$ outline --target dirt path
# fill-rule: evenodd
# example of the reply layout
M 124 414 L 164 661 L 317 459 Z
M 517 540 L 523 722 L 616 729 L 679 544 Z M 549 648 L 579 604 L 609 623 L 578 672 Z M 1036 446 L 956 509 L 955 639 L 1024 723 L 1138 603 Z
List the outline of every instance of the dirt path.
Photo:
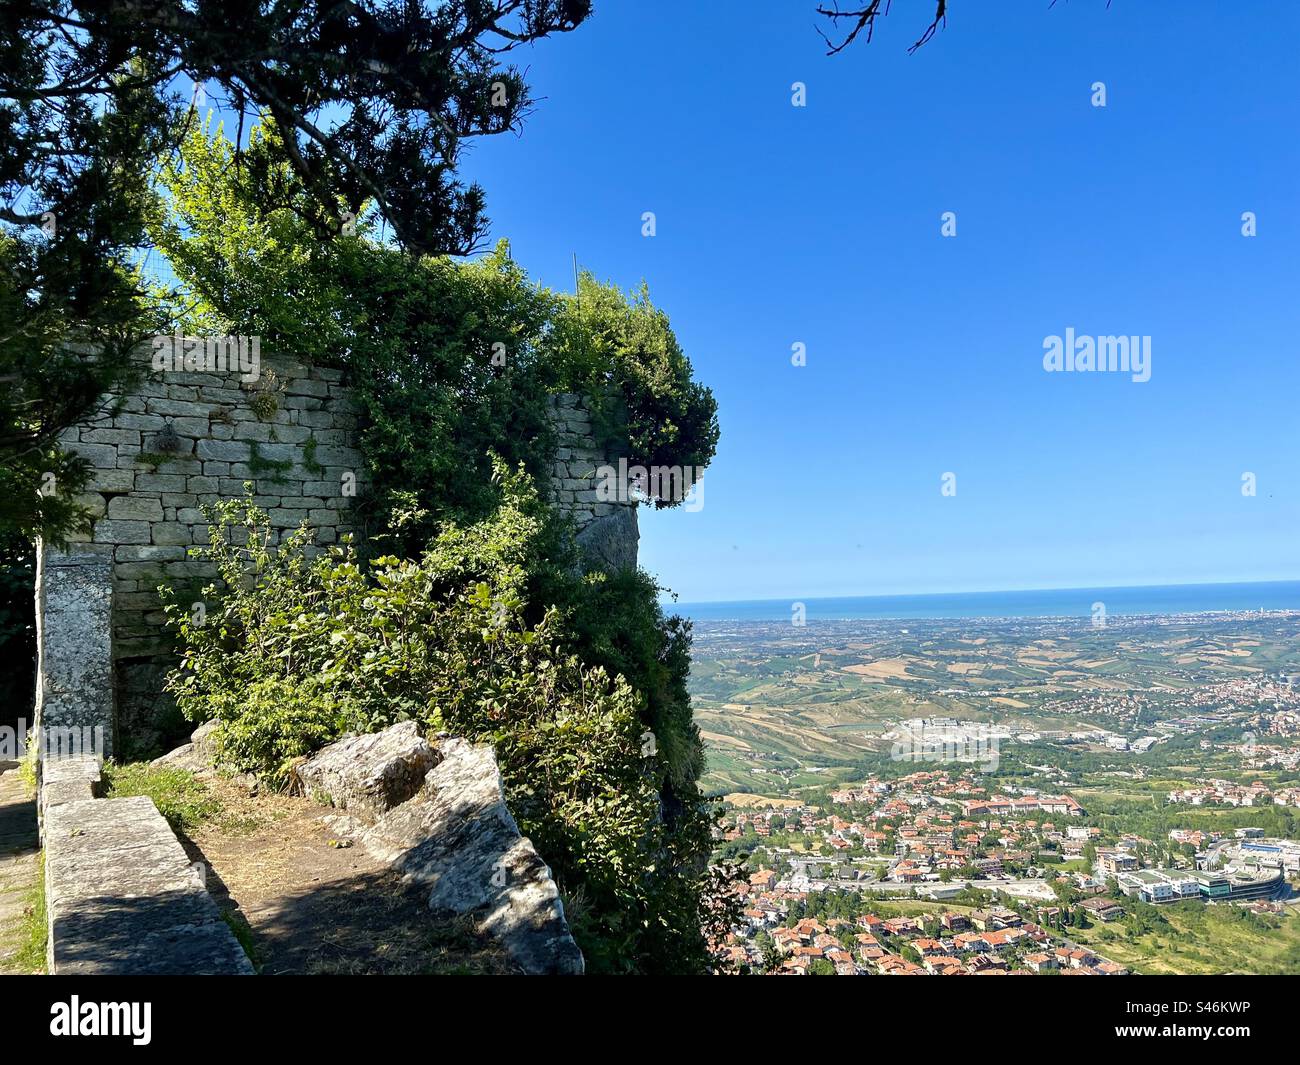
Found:
M 0 818 L 0 975 L 11 975 L 32 971 L 18 962 L 17 952 L 26 945 L 27 924 L 23 919 L 39 869 L 39 851 L 35 801 L 29 794 L 14 762 L 0 763 Z
M 510 972 L 509 962 L 493 942 L 477 935 L 469 922 L 438 920 L 428 910 L 423 893 L 406 885 L 359 846 L 346 846 L 330 832 L 327 810 L 306 799 L 273 794 L 251 796 L 232 781 L 204 773 L 204 780 L 222 804 L 223 813 L 194 832 L 187 844 L 191 857 L 208 865 L 208 886 L 219 906 L 234 913 L 236 927 L 246 921 L 245 940 L 263 974 L 362 973 Z

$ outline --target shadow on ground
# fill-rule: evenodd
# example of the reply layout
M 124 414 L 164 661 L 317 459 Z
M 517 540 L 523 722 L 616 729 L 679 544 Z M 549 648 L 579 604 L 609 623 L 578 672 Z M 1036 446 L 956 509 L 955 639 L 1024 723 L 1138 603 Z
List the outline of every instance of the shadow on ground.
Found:
M 436 915 L 427 908 L 427 890 L 417 889 L 359 847 L 341 846 L 321 820 L 321 808 L 305 801 L 266 796 L 261 802 L 281 808 L 277 817 L 252 830 L 232 833 L 209 827 L 182 841 L 191 859 L 206 866 L 207 887 L 263 975 L 330 974 L 506 973 L 516 971 L 497 941 L 477 933 L 473 920 Z

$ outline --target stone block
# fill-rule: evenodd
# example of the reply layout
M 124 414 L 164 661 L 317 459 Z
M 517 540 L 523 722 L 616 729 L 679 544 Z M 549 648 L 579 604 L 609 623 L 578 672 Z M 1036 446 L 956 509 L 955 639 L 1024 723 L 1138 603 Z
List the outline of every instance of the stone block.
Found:
M 325 748 L 298 767 L 297 776 L 307 794 L 371 823 L 384 813 L 414 796 L 420 789 L 428 772 L 436 763 L 434 751 L 425 740 L 414 722 L 406 721 L 380 732 L 347 738 Z
M 577 543 L 588 559 L 603 569 L 616 571 L 636 567 L 639 533 L 635 506 L 618 506 L 610 513 L 588 523 L 576 537 Z
M 147 403 L 147 408 L 149 413 L 174 417 L 185 417 L 201 419 L 206 423 L 209 408 L 207 404 L 195 400 L 151 399 Z
M 98 796 L 101 785 L 101 760 L 97 757 L 53 757 L 47 756 L 42 758 L 40 766 L 40 780 L 39 803 L 42 819 L 49 807 L 69 802 L 89 800 Z
M 330 394 L 329 386 L 326 382 L 302 378 L 287 381 L 285 385 L 285 396 L 305 396 L 323 398 L 327 398 Z
M 107 518 L 96 521 L 93 531 L 93 542 L 104 544 L 147 544 L 151 542 L 150 525 L 148 521 L 140 520 L 122 520 Z M 161 509 L 158 516 L 162 518 Z
M 120 562 L 129 562 L 167 560 L 184 560 L 186 556 L 186 547 L 179 545 L 152 545 L 130 546 L 124 545 L 116 548 L 115 559 Z
M 171 419 L 171 425 L 175 432 L 182 436 L 198 439 L 211 435 L 212 425 L 208 417 L 192 417 L 178 417 Z
M 306 516 L 301 511 L 288 511 L 277 509 L 269 512 L 269 519 L 268 523 L 272 528 L 287 529 L 295 528 L 303 522 Z
M 84 429 L 81 434 L 81 441 L 90 444 L 125 445 L 139 446 L 141 441 L 139 430 L 120 428 L 104 428 L 102 429 Z
M 66 444 L 68 450 L 83 456 L 93 467 L 104 469 L 115 469 L 118 461 L 118 454 L 116 445 L 75 442 L 70 442 Z
M 154 545 L 175 546 L 183 546 L 192 542 L 189 526 L 173 522 L 154 524 L 151 530 L 152 541 Z
M 195 451 L 199 459 L 235 462 L 248 462 L 251 457 L 251 448 L 247 442 L 233 441 L 200 440 Z
M 128 469 L 113 469 L 94 469 L 87 486 L 91 490 L 102 492 L 130 492 L 134 487 L 135 472 Z
M 109 518 L 146 522 L 163 520 L 163 508 L 159 499 L 144 497 L 137 495 L 114 496 L 108 503 L 107 512 Z M 140 480 L 146 475 L 139 475 L 137 479 L 137 492 L 140 486 Z M 132 543 L 149 542 L 147 537 L 142 541 L 137 540 L 127 541 Z
M 76 728 L 93 737 L 95 728 L 101 730 L 100 756 L 110 756 L 113 750 L 115 711 L 112 671 L 112 559 L 105 554 L 85 552 L 64 553 L 45 548 L 39 552 L 36 586 L 36 617 L 39 653 L 36 700 L 36 722 L 39 729 Z
M 46 889 L 49 928 L 48 969 L 54 975 L 249 975 L 253 966 L 219 912 L 176 837 L 148 797 L 139 796 L 119 799 L 92 799 L 49 807 L 45 821 Z
M 113 420 L 115 426 L 126 429 L 144 430 L 154 432 L 162 430 L 166 424 L 166 419 L 160 415 L 141 414 L 124 411 L 116 416 Z
M 506 804 L 500 774 L 492 748 L 457 739 L 443 739 L 437 747 L 438 764 L 428 772 L 417 795 L 382 815 L 361 837 L 367 848 L 409 879 L 428 889 L 428 906 L 435 912 L 473 915 L 481 930 L 498 939 L 523 972 L 541 974 L 582 974 L 585 962 L 569 931 L 562 902 L 550 871 L 527 838 L 522 836 Z

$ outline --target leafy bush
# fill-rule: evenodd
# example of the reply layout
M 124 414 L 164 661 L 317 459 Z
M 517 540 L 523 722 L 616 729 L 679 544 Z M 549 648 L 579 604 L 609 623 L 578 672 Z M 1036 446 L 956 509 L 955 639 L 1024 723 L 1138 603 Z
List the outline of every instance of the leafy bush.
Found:
M 587 394 L 597 414 L 597 427 L 615 450 L 626 451 L 630 465 L 705 468 L 713 457 L 720 432 L 712 392 L 692 379 L 691 365 L 680 346 L 664 312 L 653 305 L 645 284 L 631 296 L 584 273 L 580 278 L 577 297 L 560 297 L 545 344 L 560 369 L 566 388 Z M 675 506 L 683 500 L 667 498 L 654 500 L 658 507 Z
M 593 970 L 694 971 L 709 963 L 701 926 L 710 915 L 705 863 L 712 818 L 698 797 L 673 819 L 661 818 L 660 767 L 644 750 L 643 702 L 623 678 L 584 664 L 564 649 L 555 609 L 530 622 L 526 600 L 531 550 L 551 519 L 524 474 L 497 469 L 504 503 L 489 521 L 447 529 L 418 561 L 386 556 L 363 563 L 348 544 L 312 553 L 310 530 L 300 528 L 276 548 L 264 514 L 248 498 L 211 507 L 210 556 L 225 587 L 203 593 L 217 604 L 200 620 L 173 601 L 166 609 L 184 639 L 184 663 L 168 683 L 190 720 L 220 719 L 223 760 L 284 785 L 297 757 L 351 731 L 372 731 L 409 718 L 431 733 L 443 730 L 495 746 L 513 814 L 552 868 L 569 904 L 573 928 Z

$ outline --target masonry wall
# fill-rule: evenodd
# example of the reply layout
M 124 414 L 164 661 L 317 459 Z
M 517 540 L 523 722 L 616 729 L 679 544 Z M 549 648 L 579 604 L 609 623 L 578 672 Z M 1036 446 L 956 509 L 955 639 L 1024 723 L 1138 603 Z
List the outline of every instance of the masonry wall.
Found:
M 84 502 L 96 520 L 90 534 L 72 537 L 71 553 L 105 555 L 112 561 L 112 650 L 117 696 L 118 733 L 122 755 L 151 750 L 188 731 L 162 690 L 162 679 L 174 663 L 158 592 L 160 584 L 173 588 L 182 604 L 201 600 L 200 589 L 216 575 L 210 563 L 189 557 L 189 548 L 208 543 L 208 527 L 200 506 L 244 495 L 244 482 L 253 482 L 256 501 L 280 536 L 304 520 L 316 529 L 319 543 L 330 543 L 352 528 L 349 507 L 365 486 L 365 465 L 357 447 L 358 409 L 338 370 L 305 366 L 284 359 L 263 358 L 257 380 L 245 383 L 237 371 L 215 374 L 148 370 L 143 381 L 108 412 L 65 433 L 64 446 L 87 457 L 94 470 Z M 147 368 L 152 352 L 142 349 L 137 356 Z
M 600 499 L 600 467 L 617 464 L 617 457 L 608 454 L 594 438 L 592 416 L 585 397 L 574 393 L 550 397 L 550 417 L 557 436 L 557 446 L 552 475 L 552 495 L 555 508 L 571 517 L 577 532 L 577 540 L 590 560 L 612 569 L 636 566 L 639 536 L 635 503 Z
M 94 471 L 83 501 L 95 519 L 91 533 L 73 537 L 67 553 L 47 551 L 44 563 L 63 573 L 66 557 L 108 559 L 111 578 L 110 652 L 116 707 L 116 752 L 124 758 L 157 752 L 190 731 L 163 690 L 163 679 L 175 664 L 174 641 L 165 625 L 158 588 L 170 587 L 181 605 L 202 601 L 201 588 L 216 576 L 210 562 L 190 557 L 190 549 L 208 543 L 208 526 L 200 507 L 243 495 L 245 482 L 254 483 L 254 502 L 268 512 L 270 523 L 281 537 L 305 520 L 324 545 L 355 529 L 350 508 L 367 487 L 365 462 L 358 447 L 359 409 L 341 371 L 263 356 L 258 380 L 244 383 L 237 371 L 219 374 L 148 370 L 143 381 L 106 413 L 65 433 L 64 446 L 87 457 Z M 551 398 L 551 414 L 558 442 L 551 487 L 555 506 L 573 518 L 580 543 L 594 564 L 609 568 L 637 565 L 636 505 L 597 499 L 597 470 L 609 461 L 593 439 L 591 413 L 580 395 L 562 395 Z M 105 599 L 87 590 L 86 602 L 103 612 Z M 60 670 L 59 662 L 42 663 L 42 672 Z M 143 349 L 137 357 L 148 367 L 152 352 Z M 75 653 L 66 640 L 59 640 L 63 655 Z

